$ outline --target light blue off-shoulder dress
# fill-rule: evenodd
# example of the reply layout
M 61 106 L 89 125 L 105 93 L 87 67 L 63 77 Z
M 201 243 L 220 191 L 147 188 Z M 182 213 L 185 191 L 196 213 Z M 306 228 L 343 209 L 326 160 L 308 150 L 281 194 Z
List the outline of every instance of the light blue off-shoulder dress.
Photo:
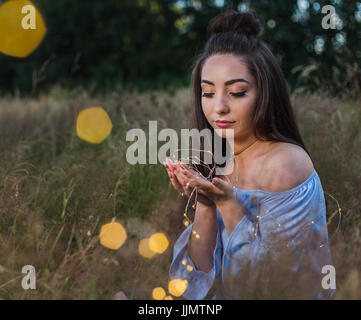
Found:
M 234 192 L 238 202 L 242 205 L 244 215 L 228 237 L 221 215 L 217 208 L 218 228 L 216 246 L 214 252 L 212 269 L 207 273 L 196 268 L 187 252 L 187 245 L 191 235 L 193 224 L 189 225 L 179 237 L 174 245 L 173 256 L 169 272 L 171 279 L 179 278 L 188 280 L 188 287 L 182 296 L 187 299 L 285 299 L 330 299 L 334 297 L 335 289 L 322 285 L 322 280 L 326 275 L 323 266 L 332 266 L 332 260 L 328 242 L 325 199 L 322 184 L 315 169 L 308 179 L 293 189 L 279 192 L 273 192 L 261 190 L 246 190 L 234 188 Z

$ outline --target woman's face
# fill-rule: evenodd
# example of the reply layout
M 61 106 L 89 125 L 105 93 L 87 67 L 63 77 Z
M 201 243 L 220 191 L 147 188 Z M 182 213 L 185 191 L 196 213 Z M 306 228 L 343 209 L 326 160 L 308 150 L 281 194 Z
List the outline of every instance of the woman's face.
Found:
M 202 109 L 207 120 L 214 129 L 234 129 L 234 141 L 236 146 L 237 139 L 244 140 L 253 135 L 251 117 L 255 105 L 257 94 L 257 90 L 255 80 L 249 72 L 246 63 L 233 55 L 229 54 L 217 54 L 210 57 L 205 61 L 201 74 L 201 99 Z M 233 122 L 224 124 L 216 121 L 223 120 Z M 222 138 L 226 137 L 225 130 L 222 130 Z

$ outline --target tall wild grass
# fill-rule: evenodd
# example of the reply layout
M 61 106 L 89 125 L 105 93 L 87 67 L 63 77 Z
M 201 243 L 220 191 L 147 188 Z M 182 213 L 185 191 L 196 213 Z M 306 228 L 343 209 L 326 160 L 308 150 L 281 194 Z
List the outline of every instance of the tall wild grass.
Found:
M 190 90 L 184 89 L 168 93 L 157 91 L 141 93 L 136 91 L 116 93 L 93 97 L 81 90 L 67 91 L 57 87 L 38 99 L 0 98 L 0 299 L 112 299 L 117 292 L 122 291 L 131 299 L 151 299 L 152 288 L 160 286 L 167 288 L 169 267 L 174 243 L 184 228 L 182 224 L 185 201 L 173 190 L 163 165 L 129 165 L 125 157 L 127 148 L 132 142 L 126 142 L 126 131 L 132 128 L 143 128 L 147 134 L 149 120 L 158 120 L 158 132 L 163 128 L 187 128 L 190 111 Z M 352 100 L 332 98 L 321 92 L 313 95 L 292 96 L 292 100 L 301 131 L 321 179 L 327 201 L 330 244 L 337 277 L 337 299 L 361 299 L 361 266 L 361 202 L 360 198 L 361 186 L 361 102 Z M 75 124 L 78 111 L 91 106 L 102 106 L 108 113 L 114 126 L 109 137 L 101 145 L 91 145 L 76 137 Z M 122 223 L 127 231 L 128 237 L 124 245 L 116 252 L 100 245 L 98 236 L 101 225 L 114 219 Z M 155 232 L 164 232 L 170 240 L 170 245 L 164 254 L 147 259 L 138 255 L 138 242 Z M 36 268 L 37 290 L 24 290 L 21 286 L 23 265 L 32 265 Z M 334 213 L 337 208 L 335 198 L 342 208 L 341 224 Z

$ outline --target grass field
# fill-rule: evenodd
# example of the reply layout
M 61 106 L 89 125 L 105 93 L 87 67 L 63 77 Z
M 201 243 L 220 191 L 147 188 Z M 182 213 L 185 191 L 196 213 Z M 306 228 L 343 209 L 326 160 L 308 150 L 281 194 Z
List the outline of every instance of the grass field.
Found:
M 187 128 L 190 109 L 190 90 L 185 88 L 174 92 L 117 93 L 94 97 L 81 90 L 66 91 L 56 88 L 36 99 L 0 98 L 0 299 L 111 299 L 121 290 L 131 299 L 152 299 L 152 288 L 160 286 L 166 289 L 168 284 L 168 272 L 174 242 L 184 228 L 182 224 L 185 201 L 173 190 L 163 165 L 129 165 L 125 157 L 127 147 L 132 143 L 125 140 L 127 129 L 142 128 L 148 133 L 148 120 L 158 120 L 158 133 L 161 128 Z M 361 237 L 360 233 L 361 225 L 361 102 L 332 98 L 323 93 L 291 97 L 301 131 L 323 185 L 328 207 L 330 245 L 337 278 L 337 299 L 361 299 Z M 75 123 L 78 111 L 91 106 L 102 106 L 110 116 L 114 127 L 110 135 L 102 144 L 94 145 L 81 140 L 76 136 Z M 99 242 L 100 227 L 114 218 L 126 228 L 128 237 L 124 245 L 116 251 L 105 248 Z M 171 244 L 163 254 L 147 259 L 138 254 L 139 241 L 155 232 L 165 232 Z M 24 290 L 21 286 L 23 265 L 32 265 L 36 268 L 37 290 Z M 341 224 L 338 229 L 337 205 L 335 198 L 342 208 Z

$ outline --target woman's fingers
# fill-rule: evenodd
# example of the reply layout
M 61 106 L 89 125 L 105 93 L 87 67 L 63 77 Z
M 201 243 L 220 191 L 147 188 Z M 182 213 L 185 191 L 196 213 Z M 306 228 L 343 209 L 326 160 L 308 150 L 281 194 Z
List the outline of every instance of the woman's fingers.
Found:
M 176 176 L 172 170 L 170 169 L 170 165 L 166 162 L 163 163 L 163 164 L 167 171 L 169 177 L 174 188 L 181 193 L 184 193 L 184 190 L 182 186 L 179 182 Z
M 184 191 L 182 186 L 179 182 L 175 174 L 171 172 L 169 176 L 172 184 L 175 189 L 180 192 L 183 193 L 183 191 Z
M 212 180 L 212 183 L 218 187 L 220 189 L 226 192 L 230 192 L 231 190 L 233 193 L 233 187 L 231 183 L 225 180 L 225 178 L 219 176 L 219 177 L 216 178 Z
M 171 163 L 173 162 L 169 159 L 167 157 L 165 162 L 163 162 L 163 165 L 167 170 L 168 175 L 174 188 L 182 194 L 184 194 L 188 196 L 189 197 L 190 196 L 190 192 L 186 191 L 180 182 L 179 181 L 175 173 L 176 169 L 176 166 Z
M 186 177 L 183 175 L 181 173 L 179 168 L 176 168 L 174 171 L 174 173 L 180 183 L 183 185 L 185 184 Z
M 166 163 L 171 171 L 172 171 L 176 168 L 175 167 L 172 161 L 168 158 L 166 158 Z
M 216 195 L 222 195 L 223 193 L 224 192 L 215 185 L 208 181 L 202 176 L 200 176 L 196 173 L 189 170 L 178 168 L 175 172 L 176 175 L 183 187 L 192 190 L 193 190 L 196 186 L 198 191 L 199 191 L 203 194 L 212 193 Z
M 196 188 L 199 195 L 203 196 L 211 201 L 216 201 L 221 198 L 228 197 L 229 195 L 233 195 L 233 186 L 227 181 L 225 181 L 224 177 L 218 177 L 209 181 L 201 174 L 193 169 L 189 168 L 186 164 L 179 161 L 171 162 L 173 161 L 167 158 L 164 164 L 167 170 L 168 174 L 175 189 L 182 193 L 186 194 L 189 197 Z
M 200 173 L 195 171 L 195 170 L 189 168 L 185 165 L 182 165 L 183 170 L 182 173 L 189 177 L 193 174 L 193 177 L 197 177 L 199 179 L 196 181 L 199 181 L 207 183 L 209 188 L 215 192 L 219 194 L 223 191 L 230 191 L 227 189 L 231 188 L 233 189 L 231 184 L 224 180 L 223 178 L 219 177 L 215 179 L 214 179 L 210 182 L 203 177 Z M 215 186 L 216 188 L 213 187 Z

